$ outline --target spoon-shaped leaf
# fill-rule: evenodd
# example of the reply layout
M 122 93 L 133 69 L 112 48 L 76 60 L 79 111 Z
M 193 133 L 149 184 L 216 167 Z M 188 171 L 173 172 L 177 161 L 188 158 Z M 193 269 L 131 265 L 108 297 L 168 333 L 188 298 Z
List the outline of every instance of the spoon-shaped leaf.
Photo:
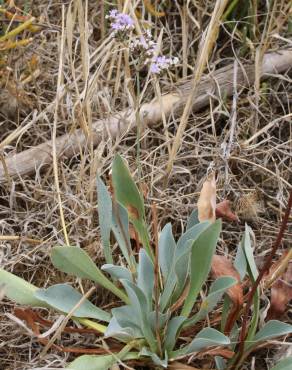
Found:
M 4 284 L 4 292 L 7 297 L 11 300 L 19 304 L 24 305 L 28 305 L 34 307 L 48 307 L 48 305 L 42 301 L 36 298 L 34 294 L 38 288 L 19 277 L 0 268 L 0 285 Z
M 53 265 L 61 271 L 78 277 L 83 278 L 89 279 L 99 284 L 113 293 L 121 299 L 126 303 L 128 303 L 128 299 L 124 292 L 117 288 L 97 267 L 85 251 L 78 247 L 72 247 L 59 246 L 53 248 L 51 257 Z
M 140 356 L 138 352 L 130 352 L 123 356 L 111 355 L 98 356 L 84 355 L 79 357 L 70 364 L 67 368 L 69 370 L 107 370 L 113 366 L 114 364 L 118 362 L 118 359 L 123 360 L 128 360 L 139 359 Z
M 211 286 L 208 296 L 204 299 L 201 305 L 199 312 L 194 316 L 188 320 L 186 322 L 184 326 L 189 326 L 193 325 L 204 318 L 205 318 L 208 313 L 213 310 L 224 294 L 228 289 L 236 284 L 237 280 L 231 277 L 221 277 L 216 280 Z
M 46 303 L 52 307 L 60 311 L 65 313 L 69 313 L 83 297 L 82 294 L 77 291 L 69 285 L 65 284 L 58 284 L 45 289 L 38 289 L 34 294 L 37 299 Z M 104 311 L 93 305 L 87 298 L 74 312 L 73 316 L 87 318 L 91 318 L 103 321 L 108 322 L 110 321 L 111 315 L 105 311 Z
M 292 368 L 292 357 L 287 357 L 289 358 L 286 358 L 280 361 L 276 366 L 271 369 L 272 370 L 291 370 Z
M 128 210 L 129 216 L 131 220 L 138 220 L 142 221 L 144 217 L 144 204 L 143 200 L 135 183 L 133 180 L 128 168 L 123 160 L 120 155 L 116 155 L 113 162 L 112 171 L 112 178 L 113 184 L 116 200 L 124 206 Z
M 212 258 L 214 254 L 221 229 L 221 220 L 219 219 L 214 223 L 209 226 L 205 231 L 203 231 L 193 244 L 191 254 L 191 258 L 190 287 L 189 292 L 185 301 L 181 315 L 188 317 L 200 291 L 202 286 L 206 279 L 210 271 Z
M 126 268 L 122 266 L 118 266 L 111 264 L 104 264 L 101 268 L 101 270 L 105 271 L 111 275 L 113 279 L 126 279 L 131 281 L 133 280 L 132 277 L 131 272 Z
M 176 245 L 172 232 L 171 224 L 169 223 L 164 226 L 164 227 L 161 232 L 159 239 L 159 263 L 164 280 L 166 281 L 167 279 L 173 263 L 174 253 L 175 253 Z
M 263 328 L 258 331 L 253 340 L 253 343 L 250 343 L 248 347 L 253 346 L 253 345 L 263 341 L 269 340 L 276 337 L 289 334 L 292 333 L 292 325 L 284 323 L 280 321 L 276 320 L 270 320 L 265 324 Z
M 225 346 L 230 344 L 230 339 L 220 332 L 212 328 L 205 328 L 197 334 L 197 335 L 190 344 L 179 350 L 172 353 L 171 357 L 174 358 L 182 355 L 201 351 L 208 347 L 222 345 L 220 346 Z

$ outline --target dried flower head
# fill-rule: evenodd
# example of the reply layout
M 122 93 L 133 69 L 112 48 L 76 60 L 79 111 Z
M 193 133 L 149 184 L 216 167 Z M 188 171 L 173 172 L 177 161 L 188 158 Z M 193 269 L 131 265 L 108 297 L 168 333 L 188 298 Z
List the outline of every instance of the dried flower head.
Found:
M 216 185 L 215 176 L 213 173 L 203 184 L 197 204 L 198 210 L 198 218 L 200 222 L 206 221 L 209 220 L 210 222 L 214 222 L 216 218 L 216 213 L 215 215 L 216 207 Z

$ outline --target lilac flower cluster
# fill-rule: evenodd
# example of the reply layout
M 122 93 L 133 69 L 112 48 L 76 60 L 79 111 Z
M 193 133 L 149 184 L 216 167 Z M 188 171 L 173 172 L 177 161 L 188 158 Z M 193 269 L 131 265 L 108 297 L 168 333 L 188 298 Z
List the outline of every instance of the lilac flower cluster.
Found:
M 128 15 L 123 13 L 119 13 L 116 9 L 114 9 L 109 12 L 109 14 L 105 17 L 110 20 L 111 24 L 110 25 L 113 37 L 117 35 L 118 34 L 123 34 L 123 33 L 134 29 L 134 22 L 132 18 Z
M 172 58 L 168 58 L 164 56 L 158 56 L 156 57 L 152 57 L 150 65 L 150 72 L 157 74 L 159 74 L 162 70 L 167 69 L 172 65 L 173 65 L 177 64 L 179 60 L 178 59 L 177 57 Z
M 132 53 L 138 55 L 138 59 L 143 62 L 143 65 L 148 65 L 150 72 L 156 74 L 160 74 L 164 70 L 168 69 L 172 65 L 178 64 L 178 58 L 174 58 L 156 55 L 157 43 L 153 39 L 150 30 L 146 30 L 142 36 L 134 36 L 133 34 L 129 35 L 128 31 L 133 30 L 134 28 L 134 20 L 128 15 L 121 13 L 114 9 L 110 11 L 109 15 L 107 17 L 111 22 L 111 28 L 112 36 L 124 41 L 128 41 L 129 42 L 128 46 Z

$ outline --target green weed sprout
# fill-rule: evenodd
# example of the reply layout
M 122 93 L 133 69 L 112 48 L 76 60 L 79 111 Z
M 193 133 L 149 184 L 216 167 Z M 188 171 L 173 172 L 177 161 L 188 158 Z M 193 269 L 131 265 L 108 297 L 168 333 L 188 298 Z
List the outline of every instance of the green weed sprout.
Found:
M 143 364 L 146 360 L 158 368 L 167 368 L 170 362 L 198 353 L 211 347 L 227 348 L 231 351 L 235 350 L 239 331 L 236 322 L 231 331 L 230 338 L 218 329 L 207 327 L 196 333 L 196 324 L 203 321 L 225 296 L 222 320 L 228 316 L 228 297 L 224 294 L 239 281 L 232 277 L 224 276 L 219 278 L 211 284 L 208 295 L 198 305 L 197 298 L 208 277 L 221 229 L 221 219 L 214 222 L 199 222 L 196 209 L 191 215 L 184 233 L 175 241 L 170 224 L 166 224 L 162 230 L 156 248 L 152 245 L 145 219 L 145 211 L 143 199 L 138 190 L 123 159 L 118 154 L 114 160 L 112 168 L 113 197 L 101 179 L 97 179 L 99 221 L 102 241 L 106 263 L 99 269 L 83 249 L 72 246 L 58 246 L 53 248 L 51 257 L 53 265 L 61 271 L 82 279 L 88 279 L 112 292 L 117 298 L 116 307 L 109 312 L 97 307 L 68 284 L 57 284 L 43 290 L 0 268 L 0 283 L 5 285 L 6 294 L 8 298 L 22 305 L 52 308 L 66 314 L 70 313 L 73 319 L 104 334 L 105 338 L 112 337 L 121 342 L 121 351 L 115 354 L 101 355 L 82 355 L 68 365 L 68 369 L 75 370 L 87 369 L 98 370 L 108 369 L 118 362 L 136 359 Z M 257 332 L 259 317 L 259 291 L 254 298 L 254 311 L 245 345 L 245 355 L 249 354 L 258 344 L 275 337 L 291 333 L 292 326 L 275 320 L 268 322 Z M 258 272 L 254 260 L 250 235 L 251 231 L 247 226 L 236 257 L 234 265 L 242 279 L 248 274 L 251 280 L 255 280 Z M 142 245 L 137 259 L 131 245 L 129 230 L 129 222 L 135 229 Z M 115 237 L 123 257 L 124 265 L 114 263 L 115 257 L 112 253 L 110 239 L 111 233 Z M 234 359 L 226 361 L 223 357 L 215 356 L 217 369 L 227 369 L 234 365 Z M 194 328 L 194 338 L 187 343 L 179 338 L 182 332 L 190 327 Z M 275 369 L 283 369 L 279 363 Z M 286 359 L 283 366 L 288 364 Z M 291 358 L 288 367 L 292 364 Z

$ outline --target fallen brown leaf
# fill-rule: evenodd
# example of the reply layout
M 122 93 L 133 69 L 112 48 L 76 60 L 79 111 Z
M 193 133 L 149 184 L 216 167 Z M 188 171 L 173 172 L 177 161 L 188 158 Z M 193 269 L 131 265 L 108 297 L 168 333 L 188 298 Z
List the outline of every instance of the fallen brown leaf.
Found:
M 231 309 L 227 318 L 226 323 L 224 330 L 225 334 L 229 334 L 231 331 L 238 317 L 241 308 L 244 302 L 243 293 L 243 288 L 240 282 L 240 276 L 236 269 L 233 266 L 230 260 L 224 256 L 214 255 L 212 261 L 211 271 L 214 278 L 218 278 L 224 276 L 230 276 L 235 278 L 239 282 L 227 290 L 227 293 L 233 304 L 233 308 Z
M 230 350 L 222 348 L 212 348 L 214 349 L 204 351 L 199 353 L 198 356 L 198 358 L 201 358 L 207 355 L 212 356 L 220 356 L 227 359 L 231 359 L 234 355 L 234 352 Z
M 227 290 L 227 293 L 230 298 L 234 304 L 238 305 L 238 306 L 243 304 L 243 292 L 242 287 L 240 281 L 240 275 L 234 267 L 229 259 L 224 256 L 214 255 L 212 261 L 211 271 L 214 278 L 217 278 L 225 276 L 230 276 L 236 279 L 239 282 Z
M 277 279 L 271 288 L 271 305 L 268 312 L 267 316 L 268 320 L 278 319 L 285 314 L 287 305 L 292 298 L 292 263 L 289 263 L 288 267 L 286 271 L 282 276 L 282 278 Z
M 230 201 L 225 199 L 216 206 L 216 217 L 219 218 L 223 218 L 229 221 L 239 221 L 239 219 L 237 215 L 233 213 L 230 207 Z
M 15 316 L 22 320 L 26 321 L 27 324 L 33 332 L 37 338 L 38 342 L 44 345 L 47 345 L 49 341 L 48 339 L 39 337 L 40 333 L 40 328 L 35 319 L 38 317 L 33 310 L 29 309 L 22 309 L 16 308 L 14 311 Z M 108 353 L 105 349 L 101 348 L 94 348 L 64 347 L 56 344 L 52 344 L 52 349 L 63 352 L 68 353 L 91 354 L 106 354 Z M 116 345 L 111 345 L 111 352 L 118 352 L 122 349 Z
M 200 194 L 197 204 L 198 210 L 198 218 L 200 222 L 206 221 L 210 220 L 208 221 L 214 222 L 216 218 L 215 212 L 216 208 L 216 188 L 215 175 L 211 175 L 213 176 L 211 178 L 206 180 L 203 185 Z

